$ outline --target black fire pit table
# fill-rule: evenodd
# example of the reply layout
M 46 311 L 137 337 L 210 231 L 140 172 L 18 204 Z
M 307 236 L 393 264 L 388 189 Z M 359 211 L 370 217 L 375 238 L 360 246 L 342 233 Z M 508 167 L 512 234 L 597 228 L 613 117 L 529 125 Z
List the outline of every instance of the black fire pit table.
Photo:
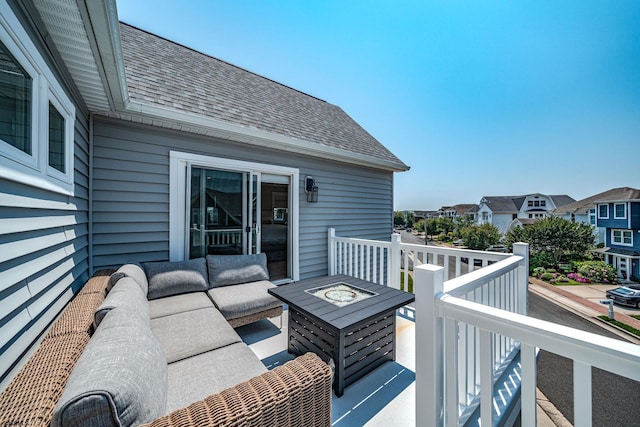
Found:
M 311 351 L 327 362 L 331 360 L 335 363 L 335 373 L 334 390 L 338 397 L 342 396 L 344 388 L 385 362 L 395 360 L 395 339 L 396 321 L 395 310 L 416 300 L 413 294 L 390 288 L 366 281 L 342 275 L 315 278 L 269 289 L 269 293 L 289 305 L 288 340 L 288 352 L 298 355 Z

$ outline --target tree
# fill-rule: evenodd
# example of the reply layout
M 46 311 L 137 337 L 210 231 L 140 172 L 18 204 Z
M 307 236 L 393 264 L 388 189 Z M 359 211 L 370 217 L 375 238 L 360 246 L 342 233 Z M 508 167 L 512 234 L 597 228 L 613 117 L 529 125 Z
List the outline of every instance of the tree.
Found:
M 419 220 L 413 224 L 413 226 L 416 230 L 421 232 L 424 231 L 425 221 L 424 219 L 421 219 Z
M 412 228 L 415 220 L 414 215 L 412 212 L 408 212 L 407 214 L 406 223 L 407 228 Z
M 529 243 L 531 253 L 539 254 L 545 252 L 551 255 L 556 266 L 564 261 L 584 259 L 588 251 L 593 247 L 595 239 L 594 228 L 587 224 L 571 221 L 558 217 L 547 217 L 525 227 L 517 227 L 507 232 L 505 237 L 506 245 L 511 249 L 514 243 L 520 241 Z
M 455 227 L 455 224 L 452 218 L 448 217 L 442 217 L 437 219 L 437 231 L 441 233 L 447 234 L 454 231 Z
M 428 236 L 433 236 L 437 231 L 437 220 L 433 218 L 430 218 L 425 220 L 425 234 Z
M 403 212 L 399 211 L 396 211 L 394 215 L 394 225 L 397 226 L 404 226 L 405 224 L 405 218 Z
M 462 239 L 464 245 L 471 249 L 478 250 L 484 250 L 491 245 L 495 245 L 500 241 L 501 237 L 499 229 L 493 225 L 488 223 L 480 225 L 473 225 L 466 227 L 461 230 Z
M 474 225 L 474 218 L 470 215 L 464 215 L 462 216 L 456 216 L 454 219 L 454 233 L 458 239 L 462 237 L 461 231 L 465 228 Z

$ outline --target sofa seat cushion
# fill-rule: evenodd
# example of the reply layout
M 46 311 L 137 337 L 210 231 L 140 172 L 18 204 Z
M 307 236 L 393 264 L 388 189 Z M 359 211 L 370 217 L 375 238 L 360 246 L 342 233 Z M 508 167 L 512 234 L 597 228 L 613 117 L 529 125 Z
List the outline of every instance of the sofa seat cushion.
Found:
M 241 338 L 227 322 L 218 310 L 211 306 L 210 307 L 157 318 L 150 320 L 151 329 L 157 337 L 164 352 L 168 363 L 177 361 L 235 343 L 241 342 Z
M 200 291 L 204 291 L 208 290 L 207 269 L 205 258 L 196 258 L 191 260 L 172 262 L 152 262 L 142 263 L 147 276 L 148 282 L 148 299 L 151 300 L 168 296 Z
M 265 280 L 269 280 L 269 274 L 267 268 L 267 259 L 264 253 L 259 254 L 241 255 L 209 255 L 206 257 L 210 287 L 219 287 Z
M 267 289 L 275 287 L 270 281 L 263 280 L 255 282 L 222 287 L 212 288 L 208 292 L 215 304 L 226 319 L 233 319 L 257 313 L 266 310 L 282 306 L 282 302 L 268 293 Z
M 133 278 L 125 276 L 119 279 L 107 295 L 104 300 L 94 313 L 94 327 L 97 328 L 108 311 L 120 307 L 128 311 L 132 315 L 139 316 L 148 323 L 150 316 L 149 305 L 146 296 L 142 291 L 139 285 Z
M 213 308 L 214 304 L 206 292 L 195 292 L 184 294 L 171 296 L 148 301 L 150 316 L 152 319 L 205 308 Z
M 168 378 L 167 413 L 179 408 L 187 406 L 196 401 L 204 399 L 208 395 L 216 393 L 262 374 L 268 371 L 254 353 L 243 343 L 237 343 L 173 363 L 168 364 Z
M 129 312 L 121 308 L 115 308 L 107 313 L 78 360 L 73 369 L 62 394 L 54 410 L 51 423 L 52 426 L 122 426 L 137 425 L 151 421 L 165 413 L 167 390 L 167 362 L 157 339 L 150 329 L 148 323 L 138 316 L 131 316 Z

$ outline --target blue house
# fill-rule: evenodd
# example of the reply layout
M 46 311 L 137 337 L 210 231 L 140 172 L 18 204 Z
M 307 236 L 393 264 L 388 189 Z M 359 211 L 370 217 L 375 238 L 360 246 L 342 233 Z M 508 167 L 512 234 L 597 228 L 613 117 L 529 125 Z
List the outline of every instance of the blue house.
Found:
M 615 199 L 596 201 L 596 226 L 605 228 L 605 246 L 602 250 L 606 261 L 617 270 L 619 279 L 627 280 L 633 278 L 640 279 L 640 190 L 626 187 L 623 192 Z

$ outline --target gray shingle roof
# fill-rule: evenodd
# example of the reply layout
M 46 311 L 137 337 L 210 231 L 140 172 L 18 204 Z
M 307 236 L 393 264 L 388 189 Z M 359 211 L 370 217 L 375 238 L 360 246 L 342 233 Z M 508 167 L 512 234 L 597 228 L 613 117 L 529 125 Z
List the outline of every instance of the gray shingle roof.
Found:
M 557 208 L 561 207 L 568 204 L 576 202 L 574 201 L 576 200 L 567 195 L 551 195 L 548 197 L 550 197 Z
M 564 205 L 554 210 L 553 213 L 558 215 L 570 213 L 577 214 L 587 214 L 590 209 L 595 209 L 595 203 L 601 201 L 640 200 L 640 190 L 628 187 L 621 187 L 608 190 L 575 202 Z
M 178 111 L 319 144 L 326 147 L 335 148 L 397 164 L 400 171 L 409 168 L 350 117 L 339 107 L 220 60 L 128 25 L 121 23 L 120 28 L 122 50 L 125 64 L 127 84 L 131 101 L 173 109 Z
M 484 198 L 488 207 L 495 213 L 517 213 L 518 209 L 514 202 L 514 196 L 485 196 Z

